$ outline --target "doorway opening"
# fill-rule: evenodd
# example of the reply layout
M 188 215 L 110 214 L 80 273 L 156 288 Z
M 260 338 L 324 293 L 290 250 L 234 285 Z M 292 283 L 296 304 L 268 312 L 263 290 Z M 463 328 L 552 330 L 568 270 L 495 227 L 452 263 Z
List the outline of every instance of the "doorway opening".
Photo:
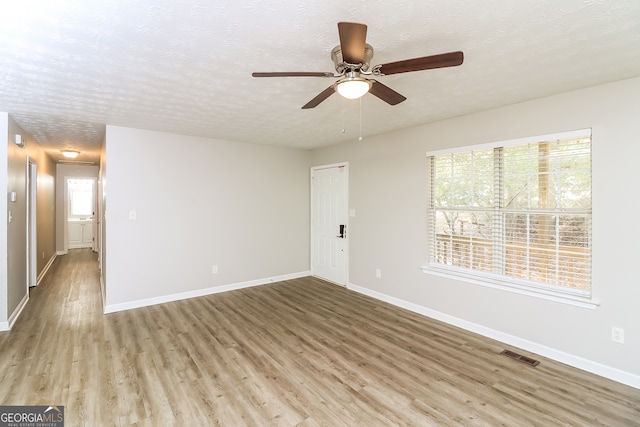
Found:
M 66 215 L 66 249 L 83 248 L 92 248 L 95 252 L 96 220 L 96 178 L 67 178 L 65 183 L 66 203 L 65 209 Z
M 36 235 L 37 225 L 36 193 L 37 187 L 37 165 L 32 159 L 28 158 L 27 160 L 26 193 L 27 209 L 27 234 L 26 238 L 27 244 L 26 262 L 27 266 L 27 289 L 37 285 L 37 233 Z

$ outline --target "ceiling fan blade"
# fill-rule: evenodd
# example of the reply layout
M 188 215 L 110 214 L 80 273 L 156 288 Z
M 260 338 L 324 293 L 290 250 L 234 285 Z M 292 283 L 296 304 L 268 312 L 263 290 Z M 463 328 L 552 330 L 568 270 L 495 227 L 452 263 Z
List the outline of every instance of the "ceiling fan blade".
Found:
M 463 64 L 463 52 L 459 51 L 429 56 L 388 63 L 377 66 L 381 74 L 388 75 L 408 72 L 439 68 L 457 66 Z
M 363 64 L 365 61 L 365 50 L 367 27 L 366 25 L 358 23 L 344 22 L 338 22 L 338 28 L 343 61 L 349 64 Z
M 334 84 L 323 91 L 318 95 L 302 107 L 302 109 L 308 109 L 316 107 L 318 105 L 330 96 L 335 92 L 334 88 Z
M 391 105 L 396 105 L 406 100 L 407 98 L 385 85 L 375 80 L 370 80 L 373 84 L 368 92 Z
M 251 74 L 254 77 L 334 77 L 334 74 L 329 72 L 255 72 Z

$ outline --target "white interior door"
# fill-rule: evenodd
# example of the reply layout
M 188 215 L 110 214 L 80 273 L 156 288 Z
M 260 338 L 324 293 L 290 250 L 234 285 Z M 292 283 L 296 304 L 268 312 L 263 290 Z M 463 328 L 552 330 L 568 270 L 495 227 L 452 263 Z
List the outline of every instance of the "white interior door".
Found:
M 311 169 L 311 204 L 312 220 L 311 241 L 312 271 L 314 275 L 338 284 L 346 286 L 348 282 L 348 163 L 321 167 L 316 167 Z

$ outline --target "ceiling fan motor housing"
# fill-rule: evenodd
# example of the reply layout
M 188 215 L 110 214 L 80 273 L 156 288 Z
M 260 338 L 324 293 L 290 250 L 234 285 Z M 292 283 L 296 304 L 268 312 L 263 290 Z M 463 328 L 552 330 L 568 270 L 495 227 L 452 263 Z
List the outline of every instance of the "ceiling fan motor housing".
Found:
M 331 58 L 335 66 L 336 71 L 338 74 L 342 74 L 346 71 L 367 71 L 370 66 L 370 62 L 374 54 L 374 50 L 372 46 L 368 44 L 365 44 L 364 63 L 362 64 L 350 64 L 346 63 L 343 59 L 341 46 L 339 45 L 333 48 L 331 52 Z

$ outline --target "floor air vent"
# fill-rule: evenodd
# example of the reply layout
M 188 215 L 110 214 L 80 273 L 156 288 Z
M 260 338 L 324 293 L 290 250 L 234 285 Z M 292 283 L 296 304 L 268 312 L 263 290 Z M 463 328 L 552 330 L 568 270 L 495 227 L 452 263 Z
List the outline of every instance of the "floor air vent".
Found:
M 513 359 L 521 362 L 531 366 L 537 366 L 540 362 L 536 360 L 519 354 L 509 350 L 504 350 L 499 354 L 502 354 Z

